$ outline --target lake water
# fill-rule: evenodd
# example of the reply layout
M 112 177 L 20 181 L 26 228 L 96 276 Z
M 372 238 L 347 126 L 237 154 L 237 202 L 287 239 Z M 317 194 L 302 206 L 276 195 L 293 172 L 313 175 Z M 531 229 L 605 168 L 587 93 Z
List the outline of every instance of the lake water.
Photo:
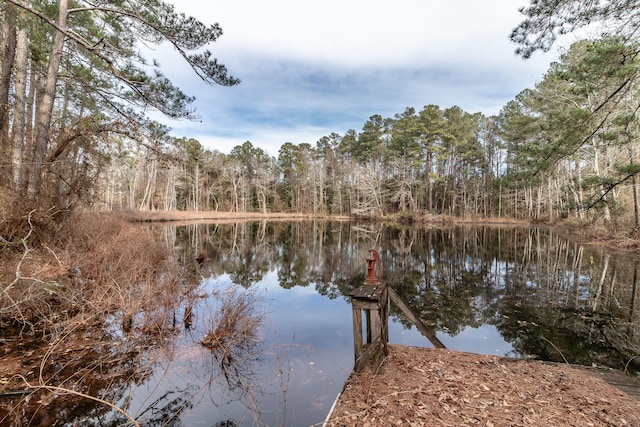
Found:
M 201 292 L 210 295 L 231 289 L 251 296 L 258 314 L 265 316 L 259 329 L 260 343 L 228 373 L 212 352 L 200 344 L 215 306 L 210 297 L 201 299 L 193 306 L 196 322 L 157 359 L 156 375 L 134 390 L 129 412 L 153 414 L 149 407 L 153 402 L 157 414 L 167 415 L 161 408 L 185 407 L 177 416 L 184 425 L 287 425 L 296 426 L 321 424 L 353 367 L 353 334 L 348 292 L 363 283 L 369 249 L 374 248 L 382 254 L 384 275 L 382 280 L 392 286 L 425 322 L 435 328 L 438 337 L 449 349 L 513 357 L 537 357 L 548 360 L 638 369 L 633 355 L 639 347 L 638 332 L 637 260 L 577 244 L 544 229 L 484 228 L 413 229 L 370 224 L 315 222 L 222 224 L 206 224 L 164 229 L 165 238 L 179 246 L 185 264 L 193 266 Z M 392 306 L 389 333 L 390 343 L 428 347 L 432 345 Z M 178 397 L 189 405 L 171 403 Z
M 364 282 L 368 249 L 377 249 L 382 256 L 383 281 L 393 288 L 449 349 L 509 357 L 534 357 L 551 361 L 608 366 L 636 373 L 640 370 L 639 262 L 637 256 L 611 253 L 603 249 L 585 246 L 543 228 L 484 227 L 416 228 L 364 223 L 311 221 L 307 222 L 255 222 L 153 227 L 175 251 L 187 273 L 184 285 L 189 295 L 172 314 L 177 332 L 156 351 L 145 353 L 146 375 L 122 387 L 118 404 L 144 425 L 195 426 L 300 426 L 321 425 L 354 365 L 352 319 L 348 294 Z M 240 304 L 253 322 L 231 342 L 216 350 L 201 345 L 220 322 L 222 308 Z M 433 347 L 392 304 L 389 327 L 390 343 Z M 119 414 L 108 412 L 80 423 L 117 426 L 123 419 Z

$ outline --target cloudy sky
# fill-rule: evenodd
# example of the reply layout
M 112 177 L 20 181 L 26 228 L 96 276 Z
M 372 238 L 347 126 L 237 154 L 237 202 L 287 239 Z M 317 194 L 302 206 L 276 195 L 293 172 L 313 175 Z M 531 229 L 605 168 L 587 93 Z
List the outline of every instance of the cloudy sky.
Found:
M 510 31 L 522 20 L 518 8 L 526 4 L 526 0 L 328 0 L 321 1 L 283 0 L 173 0 L 177 10 L 196 17 L 206 23 L 219 22 L 225 34 L 210 48 L 216 58 L 228 67 L 230 74 L 243 80 L 238 87 L 207 86 L 181 64 L 180 59 L 170 51 L 159 49 L 153 53 L 165 74 L 188 94 L 196 96 L 196 106 L 200 118 L 199 122 L 160 120 L 172 128 L 174 136 L 196 138 L 207 148 L 227 153 L 235 146 L 249 141 L 276 157 L 283 142 L 315 144 L 318 139 L 333 132 L 343 134 L 349 129 L 360 131 L 365 121 L 375 113 L 389 118 L 410 106 L 419 110 L 432 103 L 447 108 L 456 105 L 469 112 L 496 113 L 522 90 L 534 86 L 557 56 L 557 52 L 536 55 L 526 62 L 513 54 L 515 47 L 508 39 Z

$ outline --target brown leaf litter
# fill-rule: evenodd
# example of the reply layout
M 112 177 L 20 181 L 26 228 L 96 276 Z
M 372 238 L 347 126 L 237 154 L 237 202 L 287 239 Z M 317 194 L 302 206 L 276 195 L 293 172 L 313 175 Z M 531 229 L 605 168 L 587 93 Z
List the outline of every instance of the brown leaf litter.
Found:
M 351 375 L 338 399 L 326 425 L 331 426 L 479 426 L 594 426 L 627 426 L 640 427 L 640 400 L 608 384 L 585 370 L 567 365 L 549 364 L 536 361 L 466 353 L 443 349 L 430 349 L 400 346 L 389 346 L 389 354 L 377 372 L 365 371 Z

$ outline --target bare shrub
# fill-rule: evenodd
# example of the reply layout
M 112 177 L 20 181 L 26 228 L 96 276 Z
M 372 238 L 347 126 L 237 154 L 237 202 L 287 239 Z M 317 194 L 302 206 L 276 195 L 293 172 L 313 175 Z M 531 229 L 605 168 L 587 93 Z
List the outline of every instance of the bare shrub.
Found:
M 45 243 L 53 238 L 57 229 L 57 220 L 62 216 L 63 212 L 58 208 L 54 206 L 48 206 L 36 205 L 27 203 L 24 199 L 17 197 L 12 193 L 0 187 L 0 249 L 8 250 L 20 250 L 20 241 L 29 233 L 31 245 Z
M 34 227 L 30 225 L 25 235 L 17 239 L 18 248 L 1 252 L 0 287 L 0 337 L 8 338 L 3 349 L 7 353 L 0 368 L 0 378 L 9 379 L 0 384 L 0 391 L 26 388 L 38 394 L 38 399 L 25 399 L 20 409 L 42 413 L 49 407 L 37 402 L 48 402 L 70 392 L 66 399 L 81 397 L 103 402 L 97 395 L 146 374 L 135 361 L 146 346 L 154 343 L 147 339 L 171 331 L 172 310 L 181 302 L 180 271 L 169 248 L 158 242 L 150 230 L 115 215 L 92 214 L 74 214 L 57 231 L 57 239 L 33 244 Z M 127 341 L 112 340 L 116 319 L 129 319 L 138 332 Z M 0 403 L 0 424 L 16 415 L 13 408 Z M 25 338 L 24 330 L 36 332 Z M 109 396 L 108 401 L 117 401 L 117 395 Z
M 259 333 L 264 317 L 256 311 L 256 298 L 254 293 L 238 288 L 231 288 L 222 292 L 219 296 L 220 306 L 214 313 L 210 321 L 208 332 L 201 341 L 202 346 L 221 351 L 223 355 L 236 349 L 249 350 L 255 346 L 260 340 Z
M 0 253 L 1 261 L 0 266 L 0 322 L 13 320 L 21 324 L 23 328 L 31 323 L 32 318 L 46 317 L 52 312 L 51 303 L 51 296 L 58 284 L 56 280 L 51 278 L 59 273 L 60 269 L 56 265 L 55 254 L 45 246 L 42 246 L 40 251 L 35 251 L 31 246 L 36 227 L 34 218 L 36 214 L 34 210 L 25 214 L 25 222 L 29 225 L 24 234 L 16 237 L 15 232 L 7 238 L 0 236 L 0 242 L 3 249 Z M 3 227 L 12 220 L 5 218 L 2 222 Z M 57 259 L 57 264 L 61 263 Z
M 105 321 L 106 315 L 117 313 L 124 319 L 139 319 L 156 325 L 168 317 L 167 309 L 175 306 L 179 301 L 178 279 L 180 271 L 168 248 L 156 240 L 150 231 L 116 215 L 77 214 L 67 219 L 57 234 L 57 239 L 51 245 L 54 249 L 45 244 L 34 245 L 31 240 L 36 231 L 33 227 L 19 241 L 19 249 L 2 252 L 3 267 L 0 273 L 0 322 L 28 325 L 33 329 L 45 328 L 59 336 L 61 330 L 67 330 Z
M 251 394 L 254 371 L 253 367 L 259 356 L 259 345 L 261 341 L 260 331 L 264 318 L 257 308 L 257 300 L 254 292 L 238 287 L 232 287 L 225 290 L 216 295 L 219 305 L 211 311 L 212 316 L 208 321 L 207 333 L 201 341 L 202 345 L 209 348 L 230 391 L 244 397 Z
M 132 321 L 139 313 L 145 313 L 143 317 L 147 322 L 158 323 L 158 318 L 151 313 L 161 309 L 162 317 L 166 317 L 166 308 L 174 307 L 179 301 L 179 291 L 178 287 L 179 269 L 168 248 L 155 239 L 149 230 L 128 221 L 123 217 L 112 215 L 93 214 L 79 215 L 67 223 L 67 227 L 60 233 L 61 245 L 64 249 L 71 269 L 70 273 L 76 293 L 80 290 L 83 303 L 89 306 L 92 314 L 121 312 L 124 322 Z M 70 297 L 77 300 L 72 291 Z

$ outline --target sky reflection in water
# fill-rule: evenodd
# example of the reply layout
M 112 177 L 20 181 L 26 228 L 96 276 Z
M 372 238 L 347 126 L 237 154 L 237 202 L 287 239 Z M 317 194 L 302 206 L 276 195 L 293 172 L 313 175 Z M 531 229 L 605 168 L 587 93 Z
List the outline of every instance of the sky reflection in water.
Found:
M 245 388 L 234 397 L 233 392 L 229 393 L 224 381 L 211 381 L 217 371 L 208 349 L 202 348 L 196 338 L 203 325 L 196 325 L 192 331 L 186 331 L 176 350 L 161 356 L 159 365 L 170 364 L 160 371 L 159 378 L 148 383 L 167 382 L 177 391 L 207 389 L 181 417 L 191 425 L 208 425 L 212 421 L 220 423 L 231 420 L 239 425 L 312 425 L 323 421 L 353 367 L 352 309 L 345 297 L 333 299 L 318 294 L 312 284 L 306 287 L 296 286 L 288 290 L 279 286 L 276 272 L 272 271 L 251 287 L 265 316 L 262 332 L 263 341 L 257 362 L 249 366 L 252 384 L 242 384 Z M 466 351 L 503 355 L 511 352 L 511 346 L 502 339 L 493 326 L 484 325 L 478 328 L 467 328 L 454 337 L 443 334 L 438 335 L 448 348 Z M 389 328 L 390 342 L 405 345 L 433 347 L 413 326 L 409 329 L 390 318 Z M 215 278 L 203 280 L 202 289 L 208 292 L 214 292 L 229 287 L 237 287 L 226 274 Z M 164 386 L 160 384 L 161 389 L 153 391 L 148 385 L 135 393 L 147 394 L 147 404 L 162 395 Z

